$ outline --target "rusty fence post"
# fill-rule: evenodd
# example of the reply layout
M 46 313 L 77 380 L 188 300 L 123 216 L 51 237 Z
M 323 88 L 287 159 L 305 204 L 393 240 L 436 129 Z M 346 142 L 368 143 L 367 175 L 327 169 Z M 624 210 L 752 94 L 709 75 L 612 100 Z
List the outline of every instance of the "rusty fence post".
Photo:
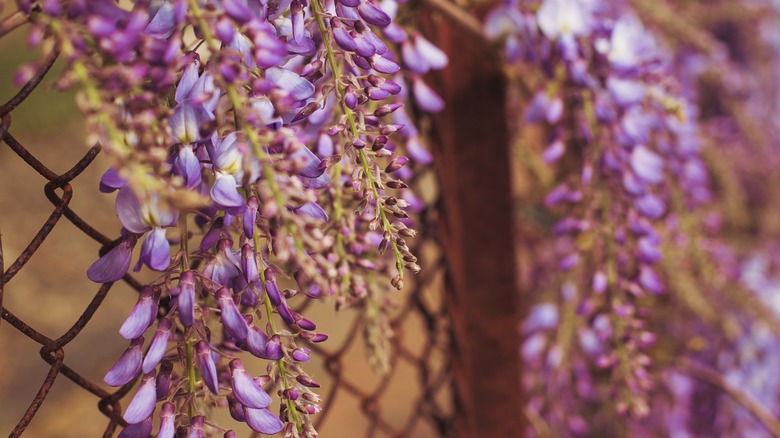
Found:
M 442 197 L 441 238 L 448 268 L 447 297 L 453 332 L 452 362 L 456 401 L 456 429 L 458 437 L 521 437 L 525 428 L 524 403 L 520 380 L 521 368 L 517 327 L 521 317 L 514 247 L 510 165 L 510 134 L 506 119 L 506 85 L 499 63 L 482 42 L 462 30 L 442 21 L 428 27 L 433 30 L 431 37 L 449 55 L 450 65 L 436 77 L 438 88 L 447 103 L 446 109 L 435 117 L 435 164 L 440 180 Z

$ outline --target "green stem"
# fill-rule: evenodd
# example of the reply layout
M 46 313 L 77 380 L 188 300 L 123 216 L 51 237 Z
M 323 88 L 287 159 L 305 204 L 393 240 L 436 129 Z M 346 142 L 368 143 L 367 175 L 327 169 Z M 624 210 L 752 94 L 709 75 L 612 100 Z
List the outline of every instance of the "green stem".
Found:
M 194 351 L 193 346 L 193 339 L 189 338 L 186 342 L 185 347 L 187 376 L 189 400 L 188 407 L 188 413 L 190 420 L 195 416 L 195 410 L 194 403 L 196 387 L 196 379 L 195 368 L 193 358 Z

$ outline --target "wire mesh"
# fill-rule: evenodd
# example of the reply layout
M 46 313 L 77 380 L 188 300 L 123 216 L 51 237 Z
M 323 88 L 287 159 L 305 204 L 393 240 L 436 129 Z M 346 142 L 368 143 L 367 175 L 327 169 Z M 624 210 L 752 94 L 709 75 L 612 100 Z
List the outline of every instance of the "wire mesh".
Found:
M 449 436 L 453 434 L 452 424 L 453 408 L 449 359 L 449 325 L 443 297 L 442 278 L 445 272 L 443 258 L 434 237 L 435 218 L 431 209 L 421 212 L 420 236 L 417 240 L 418 252 L 426 254 L 424 270 L 396 299 L 396 307 L 391 316 L 390 326 L 395 334 L 390 340 L 390 371 L 379 376 L 348 372 L 347 353 L 359 339 L 366 326 L 365 314 L 361 312 L 343 312 L 339 323 L 349 327 L 341 339 L 334 337 L 323 346 L 313 345 L 313 361 L 322 363 L 322 371 L 330 377 L 330 385 L 323 385 L 323 409 L 316 420 L 318 426 L 326 422 L 338 404 L 349 398 L 360 406 L 360 412 L 366 423 L 365 436 Z M 75 192 L 71 182 L 89 167 L 101 151 L 100 145 L 93 146 L 66 172 L 58 174 L 41 161 L 12 134 L 12 112 L 33 93 L 58 59 L 59 53 L 55 50 L 47 55 L 33 77 L 10 99 L 0 107 L 0 138 L 11 151 L 45 180 L 44 193 L 53 206 L 50 215 L 18 257 L 6 266 L 3 262 L 2 235 L 0 241 L 0 311 L 4 321 L 16 329 L 19 334 L 40 345 L 39 355 L 49 366 L 48 373 L 21 418 L 10 431 L 10 437 L 20 437 L 37 415 L 58 378 L 62 375 L 98 399 L 98 410 L 109 419 L 102 436 L 111 437 L 123 424 L 121 402 L 137 382 L 138 378 L 112 392 L 69 365 L 66 360 L 66 347 L 75 340 L 90 322 L 114 284 L 110 283 L 100 286 L 87 306 L 68 330 L 54 340 L 3 306 L 3 297 L 15 277 L 41 248 L 42 244 L 64 217 L 87 237 L 99 243 L 101 255 L 120 242 L 102 233 L 69 206 Z M 389 401 L 390 386 L 398 384 L 405 386 L 404 394 L 415 394 L 401 399 L 407 415 L 387 414 L 397 405 L 398 397 Z M 27 17 L 17 12 L 0 21 L 0 38 L 24 24 Z M 143 284 L 128 273 L 122 280 L 139 292 Z M 403 365 L 415 372 L 414 381 L 396 371 Z M 432 170 L 426 170 L 417 175 L 417 182 L 424 179 L 429 185 Z M 339 437 L 359 436 L 359 433 L 339 433 Z M 81 293 L 76 290 L 63 293 Z

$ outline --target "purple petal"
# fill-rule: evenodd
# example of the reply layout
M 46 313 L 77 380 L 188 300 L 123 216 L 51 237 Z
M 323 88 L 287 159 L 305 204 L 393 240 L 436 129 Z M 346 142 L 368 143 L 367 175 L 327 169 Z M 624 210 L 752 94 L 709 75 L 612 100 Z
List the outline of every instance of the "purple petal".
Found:
M 400 26 L 395 23 L 391 23 L 391 24 L 384 28 L 383 29 L 383 33 L 388 40 L 396 44 L 400 44 L 406 40 L 407 36 L 406 31 Z
M 325 133 L 321 133 L 318 139 L 317 148 L 318 154 L 323 157 L 327 157 L 333 155 L 334 151 L 334 147 L 332 138 Z
M 266 292 L 272 304 L 276 307 L 281 303 L 283 298 L 276 284 L 275 279 L 275 274 L 272 268 L 268 267 L 264 272 L 264 275 L 266 279 L 265 285 L 266 287 Z
M 266 80 L 273 85 L 289 92 L 293 99 L 298 100 L 306 100 L 314 94 L 315 88 L 313 84 L 304 78 L 295 73 L 285 69 L 277 67 L 271 67 L 266 70 Z
M 209 345 L 206 341 L 200 340 L 196 345 L 196 353 L 198 360 L 198 366 L 205 385 L 214 394 L 218 394 L 217 375 L 216 366 L 212 356 Z
M 162 228 L 154 228 L 145 238 L 140 252 L 139 265 L 137 265 L 135 270 L 138 271 L 141 263 L 145 264 L 155 271 L 164 271 L 170 266 L 170 244 L 165 235 L 165 230 Z
M 297 208 L 293 209 L 294 212 L 299 215 L 305 215 L 320 221 L 327 222 L 328 218 L 327 214 L 317 203 L 313 202 L 308 202 Z
M 221 0 L 226 14 L 240 24 L 244 24 L 250 21 L 253 17 L 253 13 L 246 3 L 239 0 Z
M 243 229 L 246 236 L 251 239 L 254 235 L 257 216 L 258 205 L 258 201 L 255 196 L 251 196 L 247 201 L 247 207 L 244 213 L 243 218 Z
M 638 145 L 632 151 L 630 160 L 632 168 L 637 175 L 645 181 L 649 183 L 658 183 L 662 182 L 664 178 L 663 171 L 664 163 L 661 157 L 643 145 Z
M 198 59 L 194 59 L 186 68 L 176 89 L 175 96 L 175 102 L 180 104 L 189 97 L 192 89 L 199 76 L 199 71 L 200 63 Z
M 156 380 L 157 396 L 157 400 L 162 399 L 167 397 L 170 391 L 170 386 L 173 368 L 173 363 L 168 360 L 164 360 L 160 366 Z
M 221 322 L 230 336 L 236 340 L 242 340 L 246 339 L 248 333 L 249 327 L 245 319 L 237 307 L 228 289 L 223 287 L 215 294 L 221 311 Z
M 151 416 L 141 422 L 134 424 L 130 424 L 126 427 L 119 433 L 118 438 L 150 438 L 153 426 L 153 422 Z
M 371 59 L 371 66 L 377 71 L 381 73 L 389 74 L 393 74 L 399 71 L 400 67 L 397 63 L 383 55 L 375 54 Z
M 387 52 L 388 50 L 387 46 L 384 41 L 373 32 L 368 29 L 363 33 L 363 38 L 367 41 L 374 46 L 376 53 L 381 55 Z
M 231 382 L 233 390 L 233 394 L 239 402 L 248 407 L 258 409 L 267 407 L 271 403 L 272 399 L 246 372 L 241 363 L 240 359 L 233 359 L 229 364 L 231 371 Z
M 111 386 L 121 386 L 133 380 L 141 370 L 143 356 L 141 350 L 144 340 L 141 336 L 131 341 L 130 345 L 120 357 L 111 369 L 109 370 L 104 378 L 105 383 Z
M 356 46 L 355 52 L 361 56 L 366 57 L 364 58 L 369 58 L 373 56 L 377 53 L 375 46 L 371 42 L 359 35 L 355 40 Z
M 645 236 L 638 239 L 637 246 L 638 253 L 641 260 L 647 263 L 656 263 L 661 259 L 662 255 L 660 250 L 656 242 L 654 242 L 652 238 Z
M 417 136 L 413 136 L 408 139 L 406 143 L 406 148 L 409 155 L 416 163 L 424 165 L 432 163 L 433 158 L 430 152 L 424 147 L 422 143 Z
M 211 197 L 217 205 L 223 208 L 228 212 L 232 214 L 242 214 L 245 209 L 246 205 L 244 200 L 239 193 L 236 187 L 236 182 L 233 176 L 217 173 L 217 178 L 210 192 Z
M 648 266 L 642 265 L 640 268 L 639 281 L 640 285 L 646 290 L 651 293 L 655 294 L 659 294 L 665 292 L 665 288 L 663 283 L 654 270 Z
M 563 114 L 564 105 L 563 104 L 563 99 L 559 96 L 554 97 L 546 108 L 545 117 L 549 124 L 554 124 L 560 121 Z
M 415 34 L 414 41 L 417 51 L 426 62 L 432 69 L 439 70 L 447 66 L 449 62 L 448 57 L 444 52 L 420 34 Z
M 131 340 L 137 338 L 153 323 L 156 318 L 158 310 L 158 301 L 160 296 L 159 292 L 155 292 L 155 289 L 149 286 L 144 286 L 135 305 L 121 327 L 119 333 L 126 339 Z
M 241 422 L 245 422 L 244 406 L 239 403 L 232 394 L 227 396 L 229 411 L 232 418 L 237 421 Z
M 100 182 L 99 190 L 103 193 L 110 193 L 125 186 L 127 183 L 119 174 L 114 168 L 110 168 L 102 175 Z
M 304 15 L 300 1 L 295 0 L 291 4 L 291 21 L 293 41 L 297 43 L 301 43 L 303 41 L 305 34 Z
M 321 160 L 305 145 L 301 144 L 296 144 L 297 148 L 289 156 L 289 158 L 303 165 L 301 169 L 297 171 L 297 174 L 303 176 L 310 178 L 316 178 L 320 176 L 324 173 L 324 169 L 320 169 Z
M 415 78 L 413 82 L 413 92 L 415 100 L 422 109 L 428 112 L 440 112 L 444 107 L 444 100 L 426 84 L 419 78 Z
M 146 27 L 143 33 L 158 39 L 166 39 L 172 35 L 175 29 L 176 23 L 174 11 L 174 7 L 169 1 L 164 1 L 152 19 Z
M 651 219 L 659 219 L 665 212 L 665 204 L 657 197 L 651 194 L 648 194 L 635 201 L 635 205 L 638 211 L 643 215 Z
M 253 248 L 249 244 L 245 244 L 242 248 L 241 259 L 241 267 L 246 283 L 251 283 L 259 279 L 258 267 Z
M 401 47 L 401 53 L 403 61 L 407 68 L 413 73 L 424 74 L 430 70 L 430 66 L 426 60 L 413 44 L 409 41 L 405 41 Z
M 257 357 L 267 359 L 266 346 L 268 341 L 268 337 L 265 333 L 255 326 L 251 326 L 246 339 L 246 346 L 250 353 Z
M 204 436 L 205 417 L 201 416 L 195 416 L 192 420 L 189 433 L 186 438 L 203 438 Z
M 119 190 L 116 199 L 116 211 L 122 225 L 128 230 L 134 233 L 142 234 L 151 228 L 144 220 L 145 214 L 145 210 L 129 186 L 125 186 Z
M 284 423 L 275 415 L 267 409 L 255 409 L 244 407 L 244 416 L 249 427 L 256 432 L 268 435 L 273 435 L 281 432 L 284 427 Z
M 565 146 L 564 142 L 560 140 L 556 140 L 543 152 L 542 157 L 543 161 L 548 164 L 552 164 L 562 158 L 565 152 Z
M 282 301 L 278 307 L 277 305 L 277 310 L 281 318 L 288 324 L 293 325 L 295 322 L 294 318 L 286 302 L 287 301 Z
M 315 189 L 319 189 L 327 186 L 330 182 L 330 178 L 327 173 L 323 173 L 323 174 L 316 178 L 300 177 L 302 184 L 307 188 Z
M 600 294 L 606 291 L 608 284 L 608 279 L 606 275 L 603 271 L 597 271 L 593 277 L 592 284 L 592 288 L 595 293 Z
M 137 424 L 151 417 L 156 404 L 156 396 L 155 375 L 153 372 L 145 375 L 133 398 L 127 408 L 123 417 L 129 424 Z
M 193 271 L 187 271 L 181 275 L 180 282 L 180 292 L 176 299 L 177 299 L 180 320 L 185 327 L 191 327 L 194 321 L 194 309 L 195 287 L 195 275 Z
M 172 402 L 167 402 L 162 405 L 161 414 L 160 427 L 157 438 L 174 438 L 176 426 L 175 421 L 175 406 Z
M 201 105 L 192 105 L 186 102 L 176 106 L 169 120 L 169 124 L 174 141 L 186 144 L 193 143 L 202 139 L 200 128 L 204 123 L 213 120 L 214 116 Z
M 358 7 L 358 14 L 369 24 L 381 27 L 387 27 L 392 21 L 389 15 L 369 1 L 363 1 Z
M 174 172 L 184 179 L 186 187 L 191 190 L 195 190 L 199 188 L 202 182 L 201 167 L 200 163 L 191 146 L 185 146 L 180 149 L 174 162 Z
M 124 240 L 95 262 L 88 268 L 87 275 L 90 280 L 99 283 L 110 283 L 120 280 L 128 272 L 132 257 L 132 252 L 137 239 L 134 235 L 127 235 Z
M 142 370 L 145 374 L 152 372 L 164 357 L 168 341 L 171 335 L 172 324 L 170 319 L 164 318 L 159 321 L 157 329 L 146 355 L 142 365 Z
M 268 359 L 275 360 L 281 359 L 284 355 L 284 354 L 281 348 L 279 336 L 275 334 L 269 341 L 266 345 L 266 354 L 268 357 Z
M 615 77 L 611 77 L 607 79 L 607 88 L 615 102 L 622 106 L 628 106 L 640 103 L 644 98 L 646 94 L 646 87 L 643 83 L 636 80 L 622 79 Z

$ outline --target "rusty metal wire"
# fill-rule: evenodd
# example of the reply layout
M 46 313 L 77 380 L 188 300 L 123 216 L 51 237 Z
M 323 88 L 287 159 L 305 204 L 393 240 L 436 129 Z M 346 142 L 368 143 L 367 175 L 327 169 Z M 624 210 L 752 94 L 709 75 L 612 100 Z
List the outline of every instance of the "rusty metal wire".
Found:
M 432 435 L 418 431 L 422 423 L 439 436 L 451 436 L 453 415 L 450 368 L 448 364 L 449 328 L 440 280 L 444 271 L 443 255 L 436 249 L 435 254 L 413 284 L 407 286 L 408 292 L 400 297 L 397 310 L 392 316 L 390 324 L 396 334 L 391 340 L 391 370 L 380 378 L 379 384 L 369 389 L 361 377 L 345 372 L 345 354 L 358 339 L 366 323 L 360 312 L 344 313 L 341 323 L 350 325 L 349 334 L 335 346 L 329 341 L 325 347 L 313 346 L 314 360 L 322 361 L 324 372 L 333 379 L 323 395 L 323 412 L 318 415 L 317 425 L 323 424 L 336 404 L 345 397 L 354 398 L 362 408 L 360 412 L 369 423 L 365 437 L 382 436 L 403 437 Z M 74 340 L 90 321 L 112 287 L 113 283 L 100 286 L 89 304 L 69 329 L 56 339 L 51 339 L 3 306 L 3 296 L 14 277 L 39 250 L 42 244 L 64 217 L 90 238 L 101 244 L 101 255 L 120 241 L 104 235 L 69 207 L 74 192 L 70 182 L 80 175 L 93 161 L 102 149 L 96 144 L 64 174 L 57 174 L 40 161 L 11 134 L 11 112 L 34 91 L 58 59 L 59 53 L 54 49 L 41 63 L 35 75 L 10 99 L 0 106 L 0 139 L 23 161 L 45 179 L 44 193 L 54 207 L 50 215 L 20 255 L 5 269 L 0 235 L 0 311 L 3 320 L 31 340 L 41 345 L 40 356 L 50 367 L 37 393 L 9 436 L 18 437 L 24 433 L 45 401 L 57 378 L 62 375 L 99 399 L 98 408 L 108 419 L 103 436 L 112 437 L 119 426 L 123 426 L 121 402 L 135 384 L 138 378 L 111 393 L 69 366 L 66 361 L 66 346 Z M 409 364 L 417 373 L 416 382 L 403 381 L 406 386 L 416 385 L 417 397 L 402 402 L 412 407 L 410 415 L 402 422 L 385 416 L 383 400 L 392 381 L 403 378 L 396 371 L 401 363 Z M 0 38 L 26 23 L 26 15 L 15 13 L 0 21 Z M 420 236 L 432 236 L 434 222 L 429 213 L 423 211 Z M 122 279 L 138 292 L 143 285 L 129 274 Z M 417 238 L 418 248 L 438 246 L 429 238 Z M 422 321 L 423 330 L 408 326 L 414 314 Z M 409 338 L 422 345 L 420 354 L 409 347 Z

